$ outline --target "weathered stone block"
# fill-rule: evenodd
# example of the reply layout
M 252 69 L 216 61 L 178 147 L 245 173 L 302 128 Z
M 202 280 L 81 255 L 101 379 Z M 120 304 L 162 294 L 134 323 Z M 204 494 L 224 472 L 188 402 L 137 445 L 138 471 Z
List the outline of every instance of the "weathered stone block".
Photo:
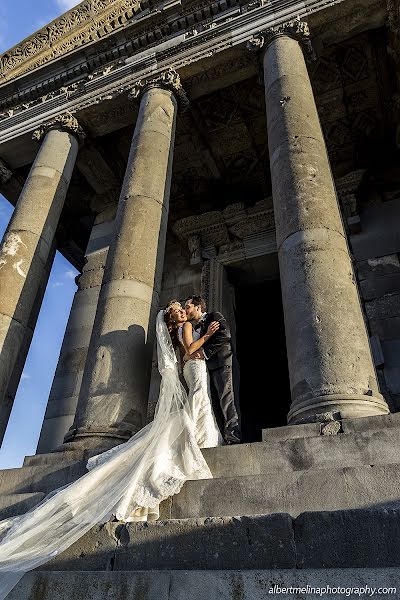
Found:
M 115 532 L 121 529 L 122 525 L 117 523 L 110 522 L 103 525 L 97 525 L 61 554 L 42 566 L 39 570 L 52 571 L 104 571 L 113 570 L 115 554 L 117 549 L 119 535 Z
M 38 492 L 37 493 L 17 494 L 8 494 L 0 496 L 0 521 L 7 518 L 23 514 L 35 506 L 44 498 L 45 494 Z
M 294 541 L 291 516 L 284 514 L 275 514 L 269 516 L 202 518 L 165 521 L 146 523 L 128 524 L 121 530 L 120 545 L 115 558 L 114 571 L 167 569 L 244 569 L 293 568 L 296 563 Z
M 400 294 L 387 294 L 385 296 L 365 303 L 365 307 L 368 318 L 374 320 L 378 320 L 391 318 L 400 316 Z
M 390 274 L 379 277 L 373 277 L 361 281 L 360 286 L 362 298 L 367 301 L 379 298 L 388 294 L 399 293 L 400 291 L 400 272 L 398 273 Z
M 291 472 L 281 472 L 243 477 L 230 477 L 186 482 L 179 495 L 172 498 L 171 518 L 187 518 L 201 516 L 268 514 L 279 512 L 288 513 L 294 517 L 305 511 L 324 511 L 360 508 L 369 508 L 377 505 L 400 506 L 400 464 L 350 467 Z
M 371 334 L 376 335 L 382 340 L 392 340 L 400 338 L 400 316 L 394 316 L 390 318 L 383 318 L 379 319 L 371 318 L 369 320 L 369 325 Z
M 359 567 L 400 567 L 400 556 L 396 550 L 400 545 L 400 511 L 387 509 L 379 510 L 357 510 L 326 512 L 303 513 L 295 519 L 294 524 L 298 568 L 344 568 L 351 569 Z
M 357 262 L 357 273 L 360 280 L 369 279 L 369 278 L 376 279 L 377 277 L 391 275 L 396 275 L 400 274 L 400 263 L 397 254 L 391 254 L 389 255 Z

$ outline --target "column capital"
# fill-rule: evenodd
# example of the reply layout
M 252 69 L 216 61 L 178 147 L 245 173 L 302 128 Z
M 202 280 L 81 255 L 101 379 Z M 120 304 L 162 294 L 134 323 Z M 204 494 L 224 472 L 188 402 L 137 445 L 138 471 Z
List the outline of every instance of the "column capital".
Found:
M 0 184 L 4 184 L 8 182 L 11 178 L 12 176 L 12 172 L 7 166 L 1 158 L 0 161 Z
M 258 51 L 262 49 L 267 49 L 271 42 L 278 37 L 287 36 L 298 41 L 303 47 L 310 58 L 314 57 L 313 49 L 311 45 L 309 28 L 307 23 L 299 19 L 295 19 L 285 23 L 272 27 L 262 31 L 248 40 L 247 47 L 250 51 Z
M 79 124 L 76 118 L 70 112 L 66 112 L 56 116 L 52 119 L 41 125 L 33 132 L 32 139 L 40 142 L 49 130 L 54 129 L 59 129 L 67 132 L 75 136 L 80 144 L 82 144 L 86 136 L 85 132 Z
M 153 87 L 158 87 L 167 89 L 173 92 L 177 99 L 181 108 L 184 109 L 188 106 L 189 101 L 181 83 L 179 74 L 173 68 L 169 68 L 156 75 L 145 77 L 134 84 L 128 98 L 135 99 L 142 95 L 146 89 Z

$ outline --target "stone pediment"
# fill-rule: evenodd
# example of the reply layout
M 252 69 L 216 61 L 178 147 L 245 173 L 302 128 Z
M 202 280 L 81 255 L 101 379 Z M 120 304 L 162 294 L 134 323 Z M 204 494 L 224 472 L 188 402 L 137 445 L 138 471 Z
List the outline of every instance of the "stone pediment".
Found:
M 140 0 L 84 0 L 84 1 L 0 56 L 0 84 L 15 78 L 33 70 L 51 61 L 98 40 L 109 33 L 126 25 L 140 9 Z

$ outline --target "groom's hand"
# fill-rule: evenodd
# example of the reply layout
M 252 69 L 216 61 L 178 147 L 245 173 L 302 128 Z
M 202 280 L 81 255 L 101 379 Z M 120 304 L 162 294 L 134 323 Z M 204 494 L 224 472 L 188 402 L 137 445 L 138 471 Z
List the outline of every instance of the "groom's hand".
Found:
M 189 355 L 190 354 L 185 354 L 183 358 L 183 361 L 186 362 L 189 360 L 198 359 L 203 359 L 204 357 L 202 350 L 199 350 L 195 352 Z

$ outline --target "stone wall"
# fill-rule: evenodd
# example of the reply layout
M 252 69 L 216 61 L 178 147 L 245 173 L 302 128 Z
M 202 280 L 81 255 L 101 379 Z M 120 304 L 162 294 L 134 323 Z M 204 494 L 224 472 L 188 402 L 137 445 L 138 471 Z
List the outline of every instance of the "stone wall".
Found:
M 399 260 L 400 246 L 400 204 L 396 199 L 382 203 L 370 205 L 361 212 L 361 232 L 350 237 L 350 243 L 354 257 L 361 298 L 363 303 L 369 332 L 372 337 L 375 362 L 381 390 L 392 411 L 398 411 L 400 407 L 400 264 Z

